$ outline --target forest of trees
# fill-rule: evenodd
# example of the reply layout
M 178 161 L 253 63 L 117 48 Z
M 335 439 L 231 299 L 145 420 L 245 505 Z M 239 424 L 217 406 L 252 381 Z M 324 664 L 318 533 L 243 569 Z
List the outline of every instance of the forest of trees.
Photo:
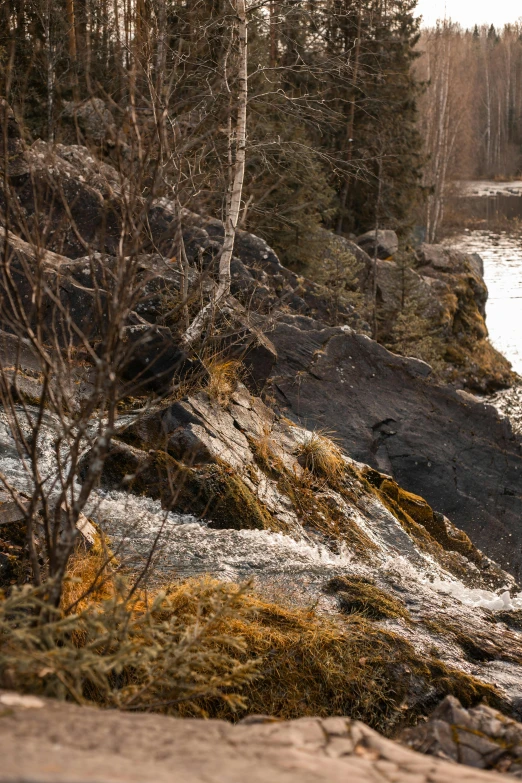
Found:
M 313 234 L 320 225 L 344 234 L 365 232 L 379 223 L 407 236 L 414 223 L 425 224 L 428 241 L 438 238 L 448 186 L 462 178 L 511 177 L 519 173 L 522 160 L 522 28 L 517 23 L 498 31 L 492 26 L 465 30 L 449 21 L 421 31 L 413 0 L 181 0 L 4 0 L 0 8 L 0 93 L 11 103 L 28 139 L 86 143 L 122 166 L 132 156 L 154 182 L 155 196 L 165 194 L 181 205 L 223 217 L 232 180 L 231 164 L 237 153 L 238 46 L 238 8 L 243 4 L 248 41 L 244 157 L 237 225 L 262 235 L 294 269 L 304 268 L 314 252 Z
M 426 156 L 423 183 L 427 189 L 426 227 L 429 240 L 435 240 L 443 217 L 444 197 L 449 185 L 459 179 L 508 178 L 519 175 L 522 167 L 522 26 L 518 24 L 508 25 L 498 32 L 492 25 L 466 30 L 449 21 L 439 23 L 435 28 L 423 30 L 418 44 L 421 55 L 415 63 L 417 78 L 426 86 L 419 100 L 420 129 L 425 145 Z
M 413 220 L 413 207 L 422 195 L 422 144 L 417 121 L 418 84 L 412 70 L 419 34 L 413 0 L 159 0 L 4 0 L 0 9 L 0 93 L 9 99 L 29 141 L 38 137 L 50 140 L 94 144 L 110 159 L 138 158 L 164 193 L 181 205 L 220 216 L 226 211 L 233 164 L 241 147 L 238 106 L 241 83 L 240 52 L 242 7 L 248 36 L 245 152 L 238 225 L 264 236 L 282 255 L 286 263 L 297 267 L 306 260 L 315 227 L 325 226 L 341 233 L 366 231 L 378 223 L 406 233 Z

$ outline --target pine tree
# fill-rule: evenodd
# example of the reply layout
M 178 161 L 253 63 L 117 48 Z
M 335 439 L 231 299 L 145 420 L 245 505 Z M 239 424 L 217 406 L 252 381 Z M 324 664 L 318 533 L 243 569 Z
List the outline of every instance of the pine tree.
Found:
M 411 223 L 413 206 L 421 195 L 420 182 L 422 161 L 420 136 L 416 127 L 417 114 L 416 101 L 419 89 L 412 72 L 419 22 L 413 16 L 414 0 L 396 0 L 385 8 L 380 5 L 362 6 L 344 4 L 343 12 L 331 17 L 330 47 L 345 47 L 346 55 L 353 59 L 351 89 L 344 93 L 339 89 L 338 102 L 346 117 L 345 128 L 331 140 L 348 165 L 339 194 L 339 211 L 338 230 L 359 232 L 373 227 L 379 170 L 382 178 L 381 186 L 384 209 L 383 220 L 390 227 L 405 230 Z M 359 51 L 353 44 L 361 39 Z

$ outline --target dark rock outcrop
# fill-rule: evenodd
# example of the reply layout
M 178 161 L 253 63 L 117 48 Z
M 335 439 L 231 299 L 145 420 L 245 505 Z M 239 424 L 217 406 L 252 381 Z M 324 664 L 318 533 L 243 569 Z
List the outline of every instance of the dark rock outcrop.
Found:
M 118 245 L 120 221 L 118 201 L 112 198 L 112 190 L 104 176 L 86 177 L 83 170 L 90 167 L 91 175 L 96 166 L 93 158 L 91 166 L 82 147 L 77 155 L 82 157 L 85 165 L 80 168 L 78 161 L 70 162 L 64 153 L 71 148 L 54 147 L 46 142 L 38 141 L 25 151 L 15 170 L 10 172 L 9 181 L 12 204 L 12 213 L 16 218 L 10 229 L 28 241 L 43 235 L 46 239 L 45 248 L 71 258 L 82 257 L 89 251 L 115 252 Z
M 446 760 L 468 765 L 476 768 L 494 770 L 512 775 L 516 778 L 522 779 L 522 724 L 510 719 L 487 706 L 483 705 L 466 710 L 454 696 L 448 696 L 431 715 L 429 721 L 403 733 L 402 740 L 413 749 Z
M 508 421 L 500 417 L 494 408 L 468 395 L 431 383 L 422 363 L 392 354 L 374 341 L 347 328 L 321 328 L 306 319 L 288 316 L 271 334 L 279 355 L 272 381 L 281 405 L 298 420 L 335 431 L 348 453 L 354 458 L 393 476 L 403 488 L 426 498 L 430 505 L 449 518 L 469 535 L 473 542 L 517 576 L 522 575 L 522 551 L 514 545 L 518 539 L 522 514 L 522 442 L 512 431 Z
M 128 347 L 126 359 L 121 369 L 121 376 L 127 382 L 126 387 L 127 393 L 133 395 L 142 394 L 147 391 L 162 392 L 168 391 L 174 377 L 181 380 L 198 375 L 203 383 L 207 373 L 201 362 L 188 356 L 186 352 L 176 345 L 168 328 L 146 323 L 126 326 L 123 331 L 122 340 Z
M 396 326 L 398 318 L 419 318 L 423 324 L 412 327 L 411 349 L 415 351 L 422 337 L 431 342 L 431 360 L 437 361 L 439 377 L 444 381 L 482 393 L 488 393 L 510 385 L 512 378 L 509 362 L 490 344 L 485 319 L 485 309 L 488 293 L 482 275 L 482 262 L 476 254 L 469 255 L 443 246 L 423 244 L 417 251 L 413 266 L 381 257 L 367 267 L 366 277 L 360 279 L 360 288 L 370 302 L 374 293 L 374 276 L 376 276 L 376 288 L 379 341 L 392 346 L 397 338 Z M 401 329 L 405 332 L 406 344 L 400 347 L 401 353 L 407 345 L 408 324 L 402 324 Z M 430 352 L 427 346 L 423 350 Z
M 297 313 L 320 320 L 328 324 L 348 324 L 362 331 L 368 331 L 369 327 L 353 306 L 347 303 L 335 302 L 327 288 L 284 267 L 270 246 L 261 238 L 244 231 L 238 231 L 235 240 L 234 258 L 231 265 L 232 281 L 232 292 L 242 304 L 263 314 L 288 313 Z M 182 215 L 184 239 L 188 256 L 192 263 L 197 262 L 210 265 L 219 250 L 223 235 L 223 225 L 221 221 L 184 210 Z M 154 234 L 156 243 L 161 242 L 161 237 L 172 233 L 176 214 L 168 201 L 160 200 L 154 208 L 154 233 L 170 219 L 171 229 L 162 228 L 163 234 Z M 369 260 L 360 248 L 347 240 L 340 239 L 348 245 L 347 251 L 354 255 L 360 265 L 363 277 L 366 277 Z

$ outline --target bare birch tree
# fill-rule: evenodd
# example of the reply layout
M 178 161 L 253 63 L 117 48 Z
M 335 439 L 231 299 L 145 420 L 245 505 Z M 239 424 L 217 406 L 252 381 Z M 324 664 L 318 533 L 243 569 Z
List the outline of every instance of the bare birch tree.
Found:
M 233 6 L 236 16 L 234 24 L 234 32 L 237 37 L 237 85 L 230 86 L 227 78 L 226 86 L 230 93 L 231 107 L 228 128 L 228 158 L 229 184 L 224 221 L 224 240 L 219 261 L 219 274 L 218 283 L 209 301 L 198 314 L 183 336 L 184 343 L 189 347 L 201 334 L 207 321 L 215 309 L 230 293 L 231 274 L 230 269 L 237 227 L 240 214 L 245 171 L 248 91 L 248 36 L 247 13 L 245 0 L 234 0 Z

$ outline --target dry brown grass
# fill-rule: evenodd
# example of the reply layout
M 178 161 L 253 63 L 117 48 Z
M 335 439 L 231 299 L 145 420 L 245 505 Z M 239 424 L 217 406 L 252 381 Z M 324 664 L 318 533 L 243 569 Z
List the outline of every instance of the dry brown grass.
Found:
M 250 440 L 250 444 L 258 467 L 267 475 L 278 482 L 287 472 L 282 459 L 277 453 L 278 449 L 273 437 L 271 430 L 267 428 L 259 438 Z
M 330 580 L 325 588 L 326 592 L 336 595 L 342 612 L 349 614 L 358 613 L 366 617 L 378 620 L 388 618 L 410 620 L 410 615 L 403 603 L 389 593 L 376 586 L 373 581 L 365 577 L 350 575 L 344 575 Z
M 246 654 L 262 660 L 258 676 L 248 683 L 243 691 L 248 708 L 237 713 L 238 718 L 246 714 L 268 714 L 287 719 L 309 716 L 345 715 L 359 719 L 388 734 L 392 733 L 401 725 L 414 723 L 421 712 L 434 707 L 447 693 L 455 694 L 464 704 L 471 705 L 484 700 L 501 707 L 501 698 L 494 688 L 447 666 L 439 660 L 417 652 L 411 644 L 399 634 L 386 630 L 367 616 L 355 612 L 343 620 L 323 616 L 311 609 L 291 607 L 265 600 L 262 596 L 250 593 L 243 597 L 244 613 L 227 619 L 224 629 L 227 634 L 241 637 L 246 642 Z M 206 703 L 206 709 L 211 717 L 234 718 L 227 705 Z M 431 695 L 421 704 L 418 697 L 420 687 Z
M 93 546 L 88 549 L 81 544 L 69 560 L 67 572 L 64 580 L 61 601 L 62 608 L 67 614 L 72 611 L 79 612 L 88 608 L 93 605 L 109 599 L 114 596 L 118 565 L 113 553 L 102 536 L 97 535 Z
M 210 397 L 221 405 L 227 404 L 231 396 L 236 389 L 241 379 L 243 366 L 240 361 L 234 360 L 212 359 L 206 366 L 209 376 L 207 390 Z
M 324 430 L 317 430 L 305 434 L 303 440 L 297 449 L 297 455 L 302 466 L 313 474 L 323 477 L 330 483 L 335 484 L 345 469 L 345 463 L 341 449 L 334 440 L 331 432 Z
M 344 460 L 340 448 L 330 439 L 316 433 L 309 433 L 303 447 L 305 452 L 299 460 L 303 469 L 296 465 L 289 469 L 277 453 L 277 447 L 272 438 L 271 434 L 268 430 L 259 439 L 250 441 L 257 465 L 268 476 L 277 482 L 279 490 L 288 497 L 297 516 L 303 525 L 321 531 L 335 546 L 341 541 L 359 553 L 361 558 L 371 561 L 372 553 L 377 550 L 377 546 L 351 516 L 345 513 L 343 502 L 353 503 L 356 499 L 352 480 L 354 476 Z M 314 463 L 315 470 L 311 471 L 311 457 L 309 451 L 317 458 Z M 319 448 L 315 448 L 319 437 L 323 438 Z M 308 450 L 310 440 L 313 446 Z
M 357 612 L 342 618 L 320 616 L 315 610 L 272 602 L 251 590 L 205 578 L 176 583 L 152 594 L 142 590 L 129 601 L 114 570 L 97 590 L 91 592 L 80 610 L 70 616 L 61 612 L 40 628 L 31 622 L 29 594 L 15 594 L 14 599 L 0 601 L 0 686 L 127 709 L 157 710 L 183 716 L 202 715 L 233 720 L 250 713 L 269 714 L 285 719 L 306 716 L 349 715 L 390 734 L 402 725 L 414 723 L 420 712 L 432 708 L 447 692 L 455 695 L 468 707 L 484 699 L 496 707 L 504 706 L 496 689 L 415 650 L 402 636 L 383 628 L 371 618 Z M 79 554 L 72 566 L 67 599 L 78 599 L 78 588 L 106 566 L 103 551 Z M 430 694 L 429 700 L 419 703 L 419 688 Z M 33 610 L 39 598 L 33 596 Z

